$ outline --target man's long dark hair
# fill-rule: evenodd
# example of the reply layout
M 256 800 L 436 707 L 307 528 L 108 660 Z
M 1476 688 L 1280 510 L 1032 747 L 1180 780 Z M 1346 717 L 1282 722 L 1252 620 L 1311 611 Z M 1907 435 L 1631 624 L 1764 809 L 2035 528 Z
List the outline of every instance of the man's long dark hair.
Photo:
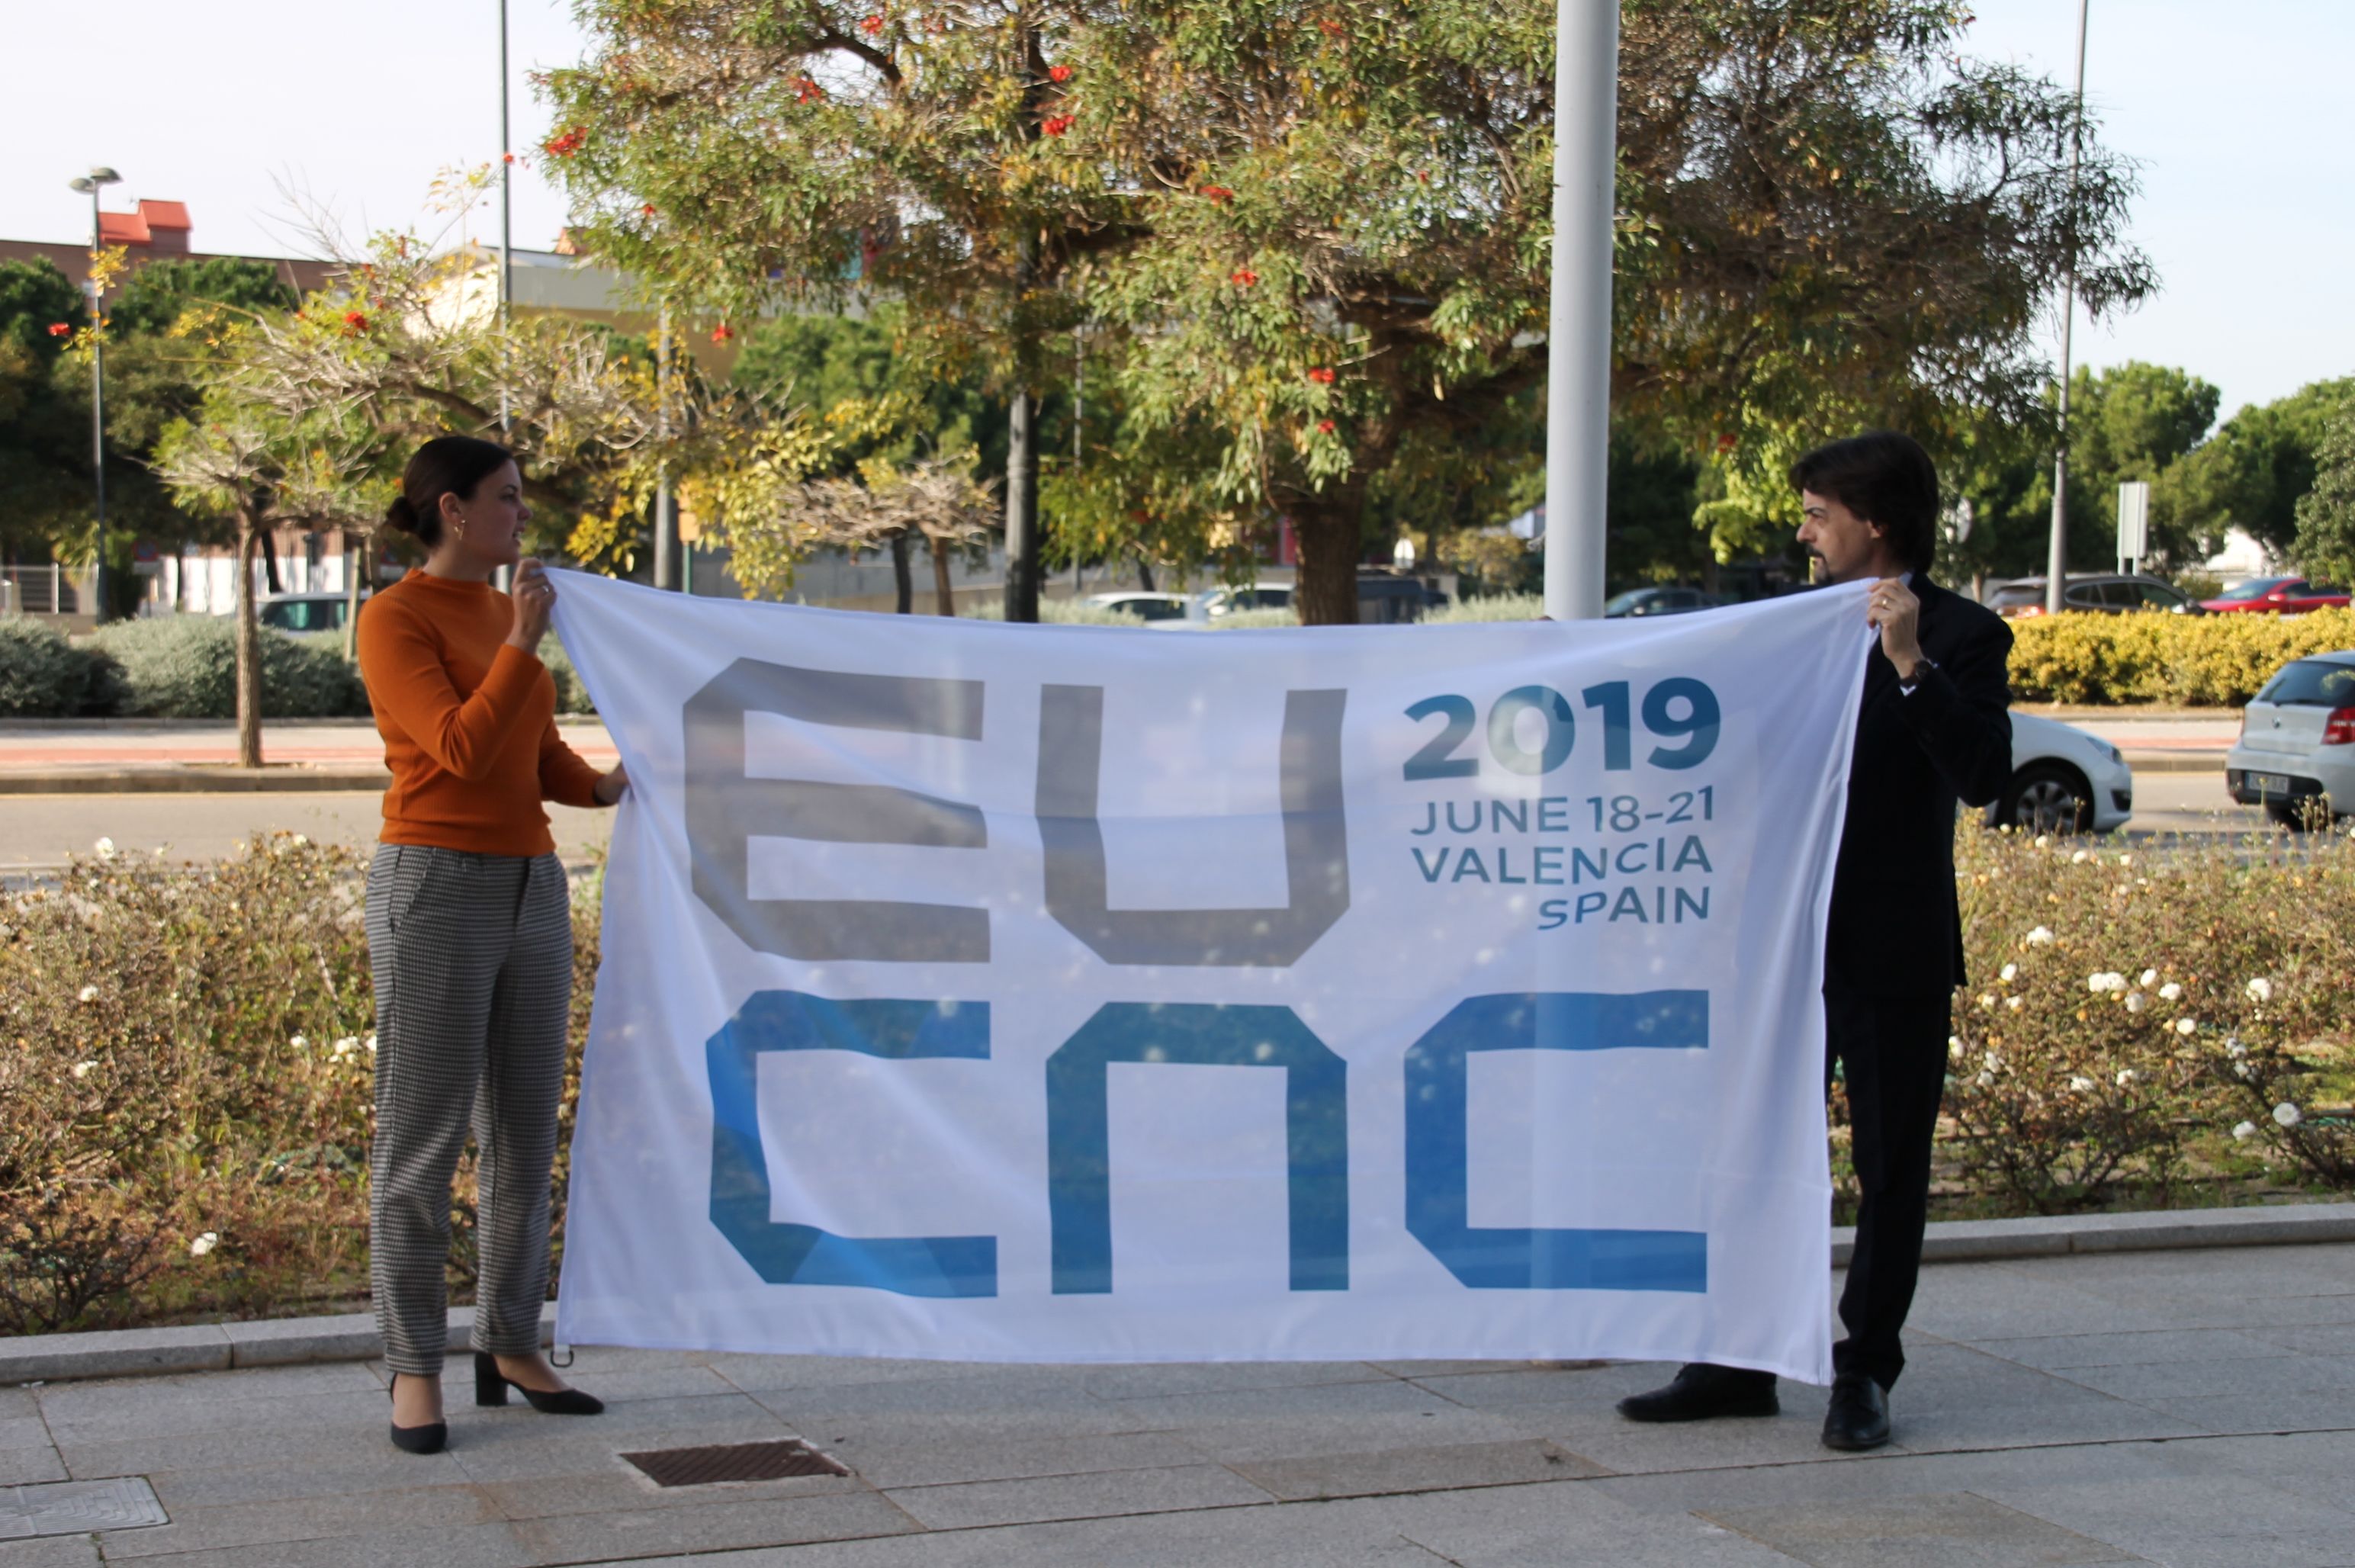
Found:
M 1938 482 L 1932 459 L 1917 442 L 1902 432 L 1876 430 L 1819 446 L 1796 460 L 1788 475 L 1795 488 L 1835 499 L 1862 520 L 1881 526 L 1898 558 L 1911 571 L 1927 572 L 1934 560 L 1939 504 Z

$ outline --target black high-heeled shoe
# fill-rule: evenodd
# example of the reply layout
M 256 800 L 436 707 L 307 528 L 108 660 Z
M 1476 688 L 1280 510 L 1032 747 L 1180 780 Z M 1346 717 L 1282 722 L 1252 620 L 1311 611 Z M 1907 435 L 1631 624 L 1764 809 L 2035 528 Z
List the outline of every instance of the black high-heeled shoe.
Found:
M 435 1422 L 421 1426 L 405 1427 L 395 1423 L 389 1425 L 390 1440 L 397 1448 L 412 1454 L 428 1455 L 442 1451 L 447 1444 L 447 1422 Z M 388 1386 L 389 1400 L 393 1396 L 393 1387 L 400 1374 L 393 1373 Z
M 543 1413 L 575 1415 L 593 1415 L 602 1413 L 604 1404 L 595 1397 L 574 1388 L 550 1392 L 535 1390 L 506 1377 L 498 1369 L 496 1356 L 477 1350 L 474 1355 L 474 1364 L 477 1406 L 488 1407 L 505 1406 L 509 1388 L 522 1393 L 533 1409 Z

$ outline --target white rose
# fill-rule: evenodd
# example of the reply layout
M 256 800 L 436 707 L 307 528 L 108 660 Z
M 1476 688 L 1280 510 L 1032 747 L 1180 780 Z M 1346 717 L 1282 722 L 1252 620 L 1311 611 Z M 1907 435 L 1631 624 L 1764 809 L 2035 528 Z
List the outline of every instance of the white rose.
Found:
M 2032 945 L 2051 945 L 2056 940 L 2054 933 L 2048 928 L 2041 925 L 2030 931 L 2025 939 L 2027 944 Z
M 2003 1065 L 2001 1058 L 1995 1051 L 1986 1051 L 1983 1057 L 1985 1068 L 1989 1072 L 1999 1071 Z
M 2170 982 L 2159 987 L 2158 994 L 2161 999 L 2170 1002 L 2179 1000 L 2185 992 L 2183 987 L 2178 983 Z
M 2238 1061 L 2232 1065 L 2235 1076 L 2244 1081 L 2252 1080 L 2255 1073 L 2250 1064 L 2244 1061 Z
M 307 1038 L 300 1033 L 290 1037 L 290 1046 L 297 1051 L 308 1049 Z
M 202 1233 L 190 1243 L 189 1250 L 191 1255 L 200 1257 L 206 1255 L 218 1244 L 219 1237 L 217 1232 L 208 1232 Z
M 372 1032 L 365 1040 L 365 1048 L 368 1052 L 372 1055 L 376 1053 L 378 1049 L 378 1037 Z
M 2236 1058 L 2246 1057 L 2248 1049 L 2238 1037 L 2229 1037 L 2225 1043 L 2225 1049 L 2229 1056 Z
M 117 849 L 113 840 L 108 837 L 101 837 L 95 842 L 94 850 L 101 860 L 112 860 L 117 855 Z
M 2092 858 L 2088 851 L 2079 850 L 2072 855 L 2072 864 L 2083 864 Z
M 2019 971 L 2017 963 L 2006 963 L 1999 971 L 1999 979 L 2008 983 L 2015 979 Z
M 2116 1073 L 2115 1081 L 2117 1086 L 2124 1087 L 2128 1085 L 2135 1082 L 2137 1074 L 2130 1069 L 2122 1069 Z
M 2198 1026 L 2196 1020 L 2190 1018 L 2178 1019 L 2174 1027 L 2177 1033 L 2180 1036 L 2188 1037 L 2195 1033 Z
M 96 1000 L 99 995 L 99 988 L 94 985 L 86 985 L 79 991 L 79 1000 L 85 1004 Z
M 306 836 L 301 833 L 296 833 L 292 836 L 291 843 L 296 847 L 307 846 L 309 841 Z
M 2021 1009 L 2024 1004 L 2024 998 L 2015 996 L 2007 998 L 2005 1005 L 2008 1009 L 2017 1011 Z
M 72 1076 L 78 1080 L 85 1079 L 99 1064 L 95 1060 L 87 1060 L 76 1063 L 71 1070 Z
M 2254 1122 L 2243 1120 L 2232 1128 L 2232 1136 L 2237 1141 L 2243 1141 L 2256 1135 L 2259 1129 Z
M 2129 1013 L 2139 1013 L 2147 1005 L 2147 998 L 2140 991 L 2127 993 L 2123 999 L 2124 1005 Z
M 2068 1086 L 2073 1091 L 2079 1093 L 2090 1093 L 2097 1086 L 2093 1079 L 2083 1075 L 2072 1076 Z
M 2122 866 L 2131 866 L 2134 859 L 2130 853 L 2123 853 L 2118 856 L 2118 863 Z
M 2053 840 L 2051 835 L 2039 835 L 2033 841 L 2035 847 L 2039 848 L 2048 848 L 2052 846 Z
M 2274 1107 L 2273 1116 L 2276 1123 L 2285 1128 L 2293 1128 L 2302 1124 L 2304 1118 L 2301 1110 L 2294 1104 L 2286 1102 Z
M 1977 1004 L 1981 1010 L 1990 1010 L 1997 1005 L 1998 999 L 1993 993 L 1984 993 L 1979 996 Z
M 2145 988 L 2152 987 L 2158 977 L 2158 971 L 2154 968 L 2146 968 L 2139 977 L 2139 985 Z
M 2247 981 L 2245 989 L 2251 998 L 2260 1003 L 2270 1002 L 2273 993 L 2272 983 L 2269 978 L 2258 977 Z

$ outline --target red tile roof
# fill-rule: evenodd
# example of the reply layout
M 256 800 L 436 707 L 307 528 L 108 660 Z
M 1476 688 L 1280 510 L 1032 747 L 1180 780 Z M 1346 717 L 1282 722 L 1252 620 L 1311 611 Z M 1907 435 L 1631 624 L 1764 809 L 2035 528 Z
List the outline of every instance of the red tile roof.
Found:
M 186 206 L 184 202 L 140 199 L 136 213 L 101 211 L 99 216 L 101 243 L 148 247 L 159 241 L 155 230 L 176 231 L 174 237 L 184 247 L 186 234 L 193 227 Z

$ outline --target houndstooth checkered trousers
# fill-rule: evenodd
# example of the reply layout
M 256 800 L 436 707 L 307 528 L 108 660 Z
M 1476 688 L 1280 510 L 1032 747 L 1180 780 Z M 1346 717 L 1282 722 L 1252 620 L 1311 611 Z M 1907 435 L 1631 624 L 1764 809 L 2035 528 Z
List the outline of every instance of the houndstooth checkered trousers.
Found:
M 564 1070 L 572 951 L 567 880 L 557 856 L 505 857 L 410 845 L 379 845 L 369 870 L 365 915 L 377 1004 L 376 1125 L 371 1159 L 371 1272 L 376 1312 L 392 1371 L 436 1377 L 445 1350 L 451 1183 L 471 1124 L 477 1143 L 479 1275 L 474 1348 L 508 1356 L 536 1353 L 548 1281 L 550 1178 Z

